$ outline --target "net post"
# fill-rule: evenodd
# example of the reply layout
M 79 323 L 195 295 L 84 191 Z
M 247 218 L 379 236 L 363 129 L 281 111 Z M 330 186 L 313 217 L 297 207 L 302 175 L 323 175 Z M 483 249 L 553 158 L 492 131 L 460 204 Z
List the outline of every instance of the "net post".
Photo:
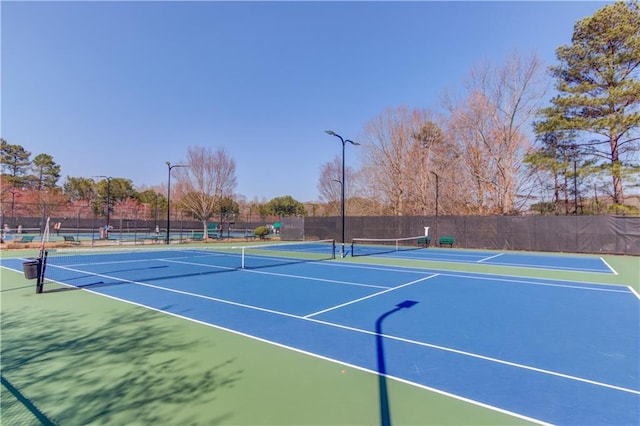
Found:
M 332 257 L 330 258 L 335 259 L 336 257 L 336 243 L 334 238 L 332 241 Z
M 351 257 L 354 257 L 354 253 L 355 243 L 353 239 L 352 238 L 351 247 Z
M 45 276 L 46 264 L 48 253 L 49 252 L 45 250 L 42 256 L 38 257 L 38 266 L 37 264 L 38 271 L 36 285 L 36 293 L 39 294 L 43 292 L 44 276 Z
M 245 269 L 245 247 L 242 247 L 241 252 L 241 269 Z

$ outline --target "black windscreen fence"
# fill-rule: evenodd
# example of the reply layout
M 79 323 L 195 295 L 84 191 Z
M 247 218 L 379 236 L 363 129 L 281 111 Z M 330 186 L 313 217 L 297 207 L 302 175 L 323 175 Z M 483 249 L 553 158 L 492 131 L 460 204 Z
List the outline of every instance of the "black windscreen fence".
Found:
M 401 238 L 425 235 L 425 227 L 432 239 L 432 245 L 437 245 L 441 237 L 453 237 L 455 247 L 487 249 L 612 254 L 640 255 L 640 217 L 608 216 L 441 216 L 436 219 L 434 216 L 367 216 L 367 217 L 345 217 L 345 242 L 350 243 L 353 238 Z M 334 239 L 340 243 L 342 237 L 341 218 L 333 216 L 297 218 L 283 222 L 282 238 L 295 240 L 300 239 Z

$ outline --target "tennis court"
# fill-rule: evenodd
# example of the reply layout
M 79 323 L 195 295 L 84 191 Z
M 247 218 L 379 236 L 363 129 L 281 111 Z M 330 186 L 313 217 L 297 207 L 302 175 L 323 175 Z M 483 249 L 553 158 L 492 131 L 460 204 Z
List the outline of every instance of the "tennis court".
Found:
M 356 239 L 350 248 L 352 256 L 368 256 L 425 261 L 451 262 L 532 268 L 552 270 L 562 270 L 580 272 L 607 273 L 617 273 L 602 257 L 590 255 L 575 256 L 568 254 L 542 254 L 538 253 L 506 252 L 436 248 L 424 249 L 415 242 L 424 237 L 410 237 L 397 239 Z
M 521 421 L 548 424 L 638 424 L 640 420 L 640 296 L 631 286 L 573 280 L 490 273 L 459 272 L 454 270 L 422 268 L 416 263 L 424 259 L 441 261 L 530 267 L 611 275 L 616 272 L 600 257 L 532 255 L 440 249 L 424 249 L 387 253 L 381 256 L 401 256 L 416 267 L 376 264 L 373 256 L 324 261 L 333 257 L 336 248 L 327 243 L 290 248 L 303 255 L 294 255 L 266 248 L 229 250 L 202 248 L 84 251 L 67 250 L 50 254 L 45 275 L 54 282 L 252 338 L 345 366 L 378 375 L 379 413 L 380 424 L 393 424 L 388 392 L 389 381 L 400 382 L 503 413 Z M 20 271 L 23 259 L 2 259 L 2 267 Z

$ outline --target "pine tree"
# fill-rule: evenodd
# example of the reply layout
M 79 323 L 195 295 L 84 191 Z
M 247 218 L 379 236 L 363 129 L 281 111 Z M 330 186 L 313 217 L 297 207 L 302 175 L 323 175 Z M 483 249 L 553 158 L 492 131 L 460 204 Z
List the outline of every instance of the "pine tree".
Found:
M 592 16 L 579 21 L 575 24 L 571 45 L 559 47 L 556 52 L 560 64 L 549 69 L 556 80 L 556 88 L 559 93 L 552 101 L 552 106 L 543 111 L 543 119 L 536 128 L 539 134 L 560 131 L 575 131 L 579 136 L 580 151 L 593 157 L 603 169 L 607 169 L 612 179 L 612 197 L 615 204 L 622 204 L 624 200 L 623 179 L 626 173 L 639 168 L 637 153 L 640 149 L 640 139 L 637 134 L 640 127 L 640 8 L 637 0 L 626 2 L 616 2 L 599 10 Z

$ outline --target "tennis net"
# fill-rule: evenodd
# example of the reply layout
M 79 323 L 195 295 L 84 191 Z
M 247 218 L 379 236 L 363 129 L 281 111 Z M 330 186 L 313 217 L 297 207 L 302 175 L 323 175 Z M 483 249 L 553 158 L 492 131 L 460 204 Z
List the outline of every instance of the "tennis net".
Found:
M 422 236 L 418 236 L 414 237 L 410 237 L 383 239 L 379 238 L 353 238 L 351 246 L 351 256 L 364 256 L 388 253 L 406 250 L 412 250 L 427 247 L 428 243 L 428 237 Z
M 289 243 L 259 243 L 241 246 L 234 246 L 222 244 L 212 244 L 207 246 L 187 247 L 162 246 L 150 247 L 108 247 L 51 249 L 47 251 L 47 277 L 56 280 L 62 271 L 86 272 L 99 274 L 122 273 L 147 269 L 155 269 L 158 274 L 169 264 L 183 264 L 185 269 L 190 266 L 210 266 L 222 271 L 241 269 L 255 269 L 295 263 L 319 261 L 335 259 L 335 240 L 320 240 Z M 149 263 L 145 265 L 145 261 L 162 261 L 161 265 Z M 173 273 L 167 270 L 168 275 Z

